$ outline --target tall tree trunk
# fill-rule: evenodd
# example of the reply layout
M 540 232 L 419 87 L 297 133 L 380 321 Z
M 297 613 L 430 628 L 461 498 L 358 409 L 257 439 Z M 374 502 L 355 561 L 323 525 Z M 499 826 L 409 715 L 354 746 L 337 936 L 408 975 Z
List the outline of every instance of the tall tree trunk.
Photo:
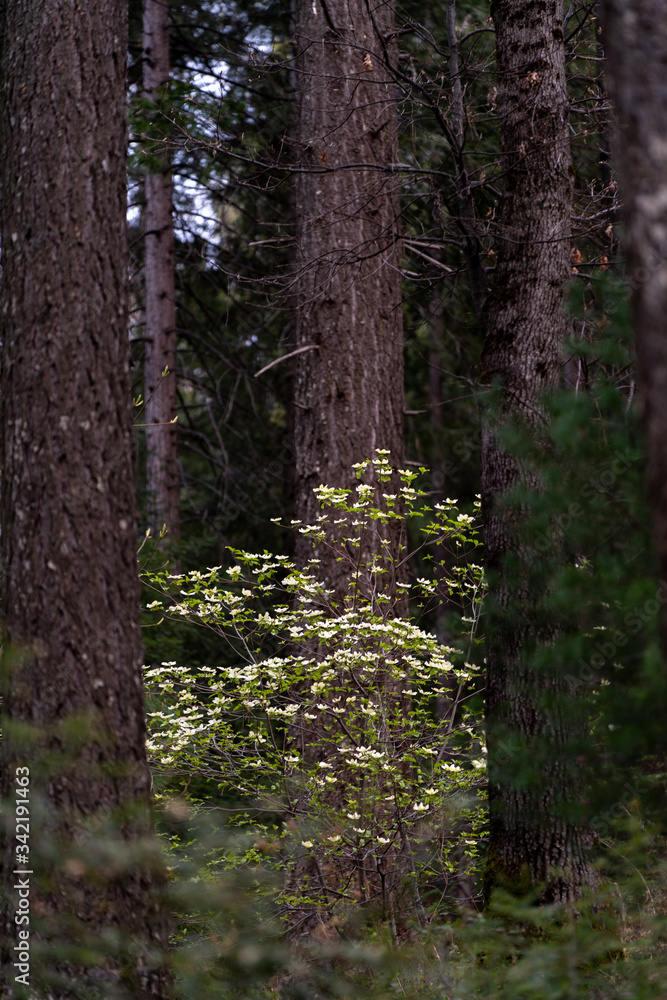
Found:
M 667 104 L 667 0 L 605 0 L 601 4 L 604 21 L 604 37 L 607 60 L 606 72 L 620 125 L 619 156 L 621 187 L 626 225 L 625 241 L 628 279 L 632 293 L 633 326 L 635 330 L 644 425 L 647 444 L 649 497 L 661 580 L 667 580 L 667 338 L 665 324 L 667 313 Z M 661 641 L 664 656 L 667 660 L 667 608 L 662 604 Z
M 30 854 L 11 826 L 3 839 L 2 950 L 14 958 L 17 868 L 29 869 L 30 925 L 20 925 L 32 935 L 29 984 L 41 995 L 57 998 L 73 995 L 55 976 L 70 974 L 80 987 L 107 989 L 116 997 L 146 998 L 166 995 L 159 949 L 166 945 L 166 929 L 158 901 L 163 879 L 150 819 L 150 779 L 145 752 L 135 495 L 128 350 L 126 211 L 126 4 L 108 0 L 8 0 L 4 5 L 1 122 L 4 147 L 0 175 L 2 206 L 2 459 L 3 765 L 1 794 L 23 804 L 18 778 L 29 777 Z M 119 825 L 99 857 L 95 852 L 101 833 L 117 814 Z M 101 966 L 87 971 L 81 951 L 96 953 Z M 47 949 L 38 967 L 35 944 Z
M 298 346 L 306 349 L 297 357 L 295 387 L 296 489 L 297 517 L 310 522 L 320 512 L 312 489 L 322 483 L 349 488 L 357 484 L 350 467 L 380 448 L 390 449 L 392 465 L 403 462 L 403 345 L 401 303 L 401 247 L 399 229 L 399 178 L 390 171 L 397 158 L 397 110 L 390 66 L 396 55 L 392 12 L 389 5 L 356 0 L 297 0 L 295 15 L 295 70 L 298 164 L 295 187 L 297 226 L 297 272 L 295 283 Z M 336 590 L 341 588 L 344 568 L 319 551 L 323 573 Z M 302 543 L 300 556 L 308 552 L 307 543 Z
M 372 457 L 376 449 L 390 449 L 392 466 L 402 465 L 404 400 L 399 209 L 400 178 L 391 171 L 397 160 L 397 110 L 391 66 L 396 54 L 391 7 L 369 0 L 296 0 L 293 77 L 297 106 L 295 132 L 297 160 L 294 189 L 297 245 L 293 288 L 298 348 L 294 384 L 296 518 L 312 524 L 321 511 L 312 489 L 322 484 L 352 489 L 358 484 L 351 465 Z M 292 935 L 310 933 L 328 907 L 325 878 L 310 857 L 298 862 L 291 878 L 305 900 L 290 920 Z M 323 543 L 316 548 L 320 573 L 338 602 L 345 596 L 351 570 Z M 325 714 L 295 736 L 310 754 L 329 753 L 328 721 Z M 380 550 L 378 537 L 368 537 L 358 551 L 362 579 L 367 561 Z M 300 535 L 295 558 L 302 564 L 313 555 L 310 542 Z M 344 786 L 333 791 L 332 806 L 343 809 Z M 316 904 L 312 895 L 323 892 Z
M 558 384 L 567 324 L 564 308 L 564 290 L 569 272 L 571 185 L 562 3 L 557 0 L 497 0 L 491 5 L 496 29 L 498 108 L 505 185 L 495 286 L 488 305 L 482 365 L 484 382 L 500 386 L 500 411 L 483 428 L 482 489 L 486 562 L 490 585 L 488 627 L 486 710 L 489 748 L 490 834 L 487 893 L 499 884 L 523 892 L 541 885 L 543 900 L 565 901 L 574 898 L 591 879 L 586 853 L 591 838 L 571 813 L 578 797 L 577 778 L 570 757 L 573 741 L 585 737 L 585 713 L 574 714 L 565 683 L 555 670 L 535 665 L 535 644 L 553 639 L 555 626 L 543 608 L 545 578 L 539 567 L 544 555 L 534 550 L 522 529 L 526 513 L 506 504 L 507 493 L 520 486 L 538 490 L 540 481 L 501 447 L 497 427 L 519 419 L 528 435 L 539 434 L 543 419 L 539 395 Z
M 177 541 L 180 533 L 179 522 L 180 473 L 178 459 L 178 432 L 176 423 L 172 423 L 177 413 L 176 351 L 177 347 L 174 267 L 174 246 L 171 157 L 165 149 L 155 157 L 156 169 L 146 175 L 144 220 L 145 240 L 145 330 L 146 345 L 145 366 L 146 470 L 147 504 L 150 526 L 157 532 L 166 523 L 170 540 Z M 169 86 L 170 70 L 169 43 L 169 0 L 144 0 L 143 41 L 143 82 L 145 98 L 159 106 Z M 167 121 L 157 110 L 156 126 L 158 130 L 165 127 Z

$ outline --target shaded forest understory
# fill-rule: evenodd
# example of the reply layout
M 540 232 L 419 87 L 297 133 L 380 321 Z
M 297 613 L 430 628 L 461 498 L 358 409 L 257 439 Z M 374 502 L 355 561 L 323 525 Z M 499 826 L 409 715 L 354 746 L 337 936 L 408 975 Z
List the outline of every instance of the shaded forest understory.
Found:
M 667 901 L 665 828 L 667 599 L 667 0 L 437 0 L 431 7 L 360 0 L 129 1 L 7 0 L 3 8 L 1 130 L 2 718 L 0 963 L 9 1000 L 217 998 L 647 998 L 664 997 Z

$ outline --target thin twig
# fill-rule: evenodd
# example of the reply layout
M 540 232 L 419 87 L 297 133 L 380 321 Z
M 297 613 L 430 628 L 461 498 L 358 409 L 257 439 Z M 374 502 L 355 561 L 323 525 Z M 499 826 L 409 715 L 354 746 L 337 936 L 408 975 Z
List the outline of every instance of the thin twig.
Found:
M 276 359 L 257 372 L 254 377 L 258 377 L 279 363 L 301 353 L 314 349 L 319 350 L 319 345 L 313 344 L 309 345 L 306 345 L 296 349 Z

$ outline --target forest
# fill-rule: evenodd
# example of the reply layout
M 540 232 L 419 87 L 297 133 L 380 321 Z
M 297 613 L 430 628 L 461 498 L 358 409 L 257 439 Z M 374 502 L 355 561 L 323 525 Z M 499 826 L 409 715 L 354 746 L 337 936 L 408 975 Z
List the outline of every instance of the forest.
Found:
M 0 996 L 15 1000 L 663 1000 L 667 961 L 667 0 L 289 0 L 5 0 L 0 6 L 0 561 Z

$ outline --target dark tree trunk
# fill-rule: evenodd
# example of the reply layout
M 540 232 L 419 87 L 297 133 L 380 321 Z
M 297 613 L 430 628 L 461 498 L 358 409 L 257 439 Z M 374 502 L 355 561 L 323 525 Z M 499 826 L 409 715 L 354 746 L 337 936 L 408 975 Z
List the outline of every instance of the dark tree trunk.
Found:
M 1 125 L 4 145 L 0 175 L 2 206 L 2 442 L 3 758 L 2 795 L 16 799 L 16 767 L 30 769 L 31 855 L 31 943 L 53 948 L 47 966 L 32 961 L 30 983 L 42 996 L 71 996 L 63 985 L 44 986 L 39 974 L 71 973 L 81 988 L 94 982 L 124 998 L 163 997 L 166 985 L 159 954 L 167 939 L 159 902 L 163 877 L 149 817 L 150 779 L 145 752 L 136 520 L 128 351 L 126 219 L 126 5 L 112 0 L 8 0 L 4 5 Z M 17 848 L 12 825 L 2 851 L 4 897 L 2 945 L 13 947 Z M 106 867 L 94 861 L 97 838 L 86 834 L 88 827 L 108 822 L 117 812 L 121 815 Z M 77 952 L 66 966 L 63 951 L 78 944 L 98 951 L 103 966 L 89 977 Z M 110 937 L 119 934 L 118 954 L 108 954 Z
M 575 712 L 558 670 L 535 666 L 535 644 L 552 640 L 556 627 L 543 606 L 545 579 L 540 567 L 545 556 L 529 543 L 521 527 L 526 513 L 504 503 L 507 493 L 518 486 L 539 489 L 539 480 L 503 449 L 496 432 L 500 424 L 520 420 L 527 435 L 539 434 L 542 421 L 540 395 L 558 384 L 567 324 L 564 308 L 564 291 L 569 272 L 571 193 L 569 134 L 561 1 L 497 0 L 491 5 L 496 28 L 499 116 L 505 185 L 495 286 L 488 305 L 482 365 L 484 382 L 500 386 L 500 410 L 486 424 L 483 435 L 482 496 L 489 595 L 486 708 L 488 733 L 491 828 L 486 893 L 499 884 L 518 892 L 543 886 L 543 900 L 565 901 L 574 898 L 592 878 L 586 857 L 590 838 L 571 813 L 578 797 L 577 778 L 571 759 L 573 742 L 585 738 L 585 712 Z
M 180 479 L 177 424 L 173 423 L 177 410 L 176 354 L 177 346 L 174 265 L 174 246 L 171 159 L 167 150 L 156 156 L 157 170 L 146 175 L 144 220 L 145 238 L 145 328 L 146 346 L 145 369 L 146 468 L 147 506 L 150 527 L 157 531 L 166 523 L 170 541 L 177 541 L 180 533 L 179 520 Z M 159 108 L 168 89 L 170 74 L 169 41 L 169 0 L 144 0 L 143 41 L 143 78 L 144 96 Z M 156 110 L 156 129 L 164 131 L 169 121 Z
M 644 425 L 647 444 L 649 497 L 661 580 L 667 580 L 667 338 L 665 324 L 667 303 L 667 0 L 604 0 L 601 6 L 604 17 L 604 37 L 607 60 L 606 74 L 617 113 L 619 128 L 619 165 L 626 229 L 627 276 L 632 293 L 633 326 L 635 330 Z M 663 654 L 667 660 L 667 608 L 662 604 L 661 639 Z
M 403 334 L 401 305 L 400 178 L 391 168 L 397 161 L 397 110 L 391 66 L 396 54 L 392 12 L 389 6 L 363 0 L 295 0 L 294 80 L 297 107 L 295 129 L 297 170 L 293 192 L 296 221 L 296 269 L 292 290 L 296 316 L 297 346 L 305 349 L 296 358 L 294 387 L 296 517 L 311 524 L 321 512 L 312 490 L 321 484 L 353 489 L 358 484 L 351 465 L 372 457 L 376 449 L 390 449 L 392 466 L 403 464 Z M 290 919 L 292 935 L 310 934 L 328 908 L 328 893 L 312 859 L 303 859 L 290 878 L 300 887 L 306 901 Z M 338 601 L 345 596 L 351 567 L 338 561 L 325 544 L 317 547 L 321 575 Z M 310 754 L 328 753 L 327 726 L 324 716 L 295 737 Z M 379 552 L 378 538 L 368 538 L 359 550 L 361 576 L 370 557 Z M 299 536 L 295 557 L 301 564 L 313 555 L 310 542 Z M 334 807 L 343 808 L 337 791 Z M 318 904 L 309 900 L 322 890 Z
M 401 249 L 399 229 L 399 176 L 390 171 L 397 158 L 397 120 L 395 92 L 390 65 L 396 54 L 391 7 L 359 0 L 298 0 L 295 16 L 295 83 L 297 94 L 297 143 L 299 172 L 296 177 L 297 254 L 295 286 L 298 346 L 310 348 L 297 357 L 295 385 L 296 499 L 297 517 L 310 522 L 320 512 L 312 490 L 321 483 L 350 488 L 356 484 L 350 465 L 372 456 L 375 448 L 390 448 L 392 465 L 403 462 L 403 345 L 401 303 Z M 343 570 L 319 551 L 325 576 L 337 587 Z M 302 544 L 300 556 L 309 550 Z

